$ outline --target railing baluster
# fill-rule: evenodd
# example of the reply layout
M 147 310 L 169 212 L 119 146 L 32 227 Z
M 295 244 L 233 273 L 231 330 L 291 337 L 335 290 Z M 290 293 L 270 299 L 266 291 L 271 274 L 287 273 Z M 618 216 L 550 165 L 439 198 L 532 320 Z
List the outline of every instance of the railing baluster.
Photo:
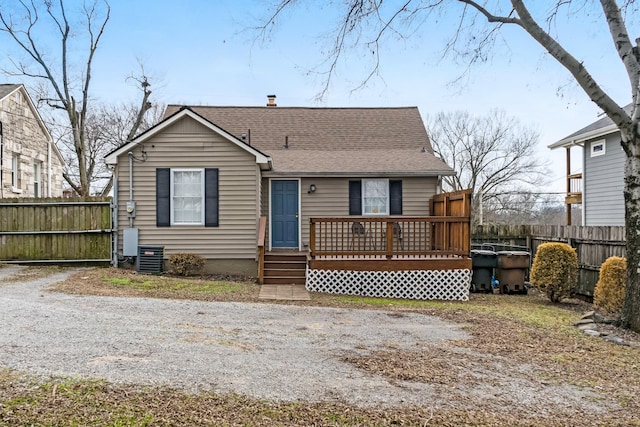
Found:
M 405 259 L 438 256 L 468 256 L 469 243 L 469 217 L 455 217 L 435 216 L 433 217 L 359 217 L 337 218 L 310 218 L 310 256 L 333 257 L 352 259 L 366 257 L 380 259 L 400 258 Z M 362 225 L 361 232 L 356 232 L 352 226 L 358 222 Z

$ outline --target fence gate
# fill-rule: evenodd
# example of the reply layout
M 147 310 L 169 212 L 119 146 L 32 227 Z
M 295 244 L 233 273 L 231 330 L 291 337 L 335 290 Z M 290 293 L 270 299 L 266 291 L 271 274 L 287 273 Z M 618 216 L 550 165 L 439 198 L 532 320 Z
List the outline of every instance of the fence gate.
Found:
M 59 198 L 51 199 L 5 199 L 0 201 L 0 262 L 24 263 L 35 262 L 111 262 L 112 242 L 112 206 L 110 198 L 70 199 Z
M 465 222 L 455 221 L 449 222 L 445 221 L 443 222 L 434 222 L 431 229 L 433 246 L 432 249 L 442 249 L 443 247 L 470 250 L 470 221 Z M 438 194 L 433 196 L 430 202 L 430 216 L 453 217 L 463 217 L 470 218 L 471 212 L 471 190 L 463 190 L 459 191 Z

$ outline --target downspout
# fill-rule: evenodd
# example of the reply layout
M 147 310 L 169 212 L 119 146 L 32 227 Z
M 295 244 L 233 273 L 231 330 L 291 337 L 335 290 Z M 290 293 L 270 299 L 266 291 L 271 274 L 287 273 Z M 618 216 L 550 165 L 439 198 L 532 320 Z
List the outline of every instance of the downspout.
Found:
M 49 141 L 48 148 L 47 174 L 47 197 L 49 198 L 51 197 L 52 169 L 52 141 Z
M 118 191 L 118 180 L 114 178 L 113 191 L 113 197 L 110 206 L 111 210 L 112 222 L 112 228 L 111 232 L 113 237 L 112 240 L 112 266 L 118 268 L 118 203 L 117 199 Z
M 130 204 L 133 204 L 133 154 L 130 150 L 128 153 L 129 161 L 129 200 Z M 133 228 L 134 223 L 133 216 L 134 215 L 129 215 L 129 228 Z

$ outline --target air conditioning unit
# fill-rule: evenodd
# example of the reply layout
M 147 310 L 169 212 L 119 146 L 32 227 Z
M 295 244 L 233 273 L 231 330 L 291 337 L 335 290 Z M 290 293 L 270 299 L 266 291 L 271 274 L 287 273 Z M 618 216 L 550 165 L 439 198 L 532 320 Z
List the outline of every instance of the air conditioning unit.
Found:
M 164 247 L 160 246 L 140 245 L 142 246 L 138 246 L 138 250 L 136 262 L 136 271 L 140 273 L 153 274 L 163 273 L 163 255 Z

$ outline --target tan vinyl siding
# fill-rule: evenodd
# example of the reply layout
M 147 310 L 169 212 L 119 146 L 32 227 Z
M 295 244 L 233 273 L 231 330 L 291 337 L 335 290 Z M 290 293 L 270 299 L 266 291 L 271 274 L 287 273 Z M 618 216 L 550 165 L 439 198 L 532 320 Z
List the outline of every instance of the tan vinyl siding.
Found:
M 133 161 L 133 198 L 136 203 L 136 215 L 133 226 L 139 229 L 139 245 L 163 245 L 165 249 L 165 258 L 172 253 L 181 252 L 195 253 L 208 259 L 255 259 L 256 255 L 258 201 L 259 197 L 259 169 L 256 164 L 255 157 L 193 120 L 185 118 L 144 143 L 147 161 Z M 187 226 L 156 227 L 156 168 L 219 168 L 219 227 Z M 122 250 L 122 229 L 130 225 L 125 209 L 126 203 L 129 199 L 129 160 L 126 153 L 118 158 L 118 192 L 119 250 Z M 142 159 L 141 145 L 134 150 L 135 159 Z
M 402 178 L 403 196 L 403 216 L 427 216 L 431 213 L 429 204 L 432 197 L 436 194 L 437 184 L 437 177 L 421 177 L 423 178 L 412 177 L 412 178 Z
M 301 240 L 303 244 L 308 244 L 309 238 L 309 217 L 337 217 L 349 215 L 349 178 L 303 178 L 301 186 L 302 207 L 301 222 L 302 227 Z M 417 177 L 415 178 L 391 178 L 395 179 L 402 179 L 403 197 L 403 216 L 429 216 L 429 201 L 436 191 L 437 177 Z M 310 184 L 316 184 L 316 189 L 315 193 L 308 193 Z

